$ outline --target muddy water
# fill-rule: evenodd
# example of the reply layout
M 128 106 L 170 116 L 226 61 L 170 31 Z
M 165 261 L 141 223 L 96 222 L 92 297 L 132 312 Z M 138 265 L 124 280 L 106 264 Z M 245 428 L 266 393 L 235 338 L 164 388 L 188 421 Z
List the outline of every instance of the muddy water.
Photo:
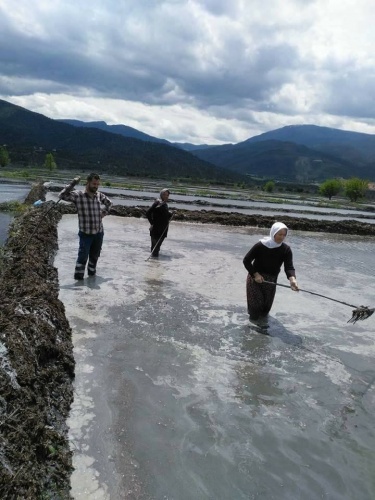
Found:
M 23 201 L 30 190 L 30 186 L 26 185 L 9 184 L 5 183 L 0 183 L 0 203 L 3 203 L 11 201 Z M 0 245 L 3 245 L 6 241 L 8 230 L 9 225 L 12 220 L 13 214 L 0 212 Z
M 140 498 L 188 500 L 197 499 L 374 499 L 375 438 L 374 425 L 375 397 L 375 328 L 374 317 L 353 325 L 348 322 L 352 308 L 304 293 L 279 287 L 269 322 L 261 327 L 249 324 L 245 304 L 245 271 L 242 265 L 242 257 L 262 233 L 257 230 L 192 224 L 174 223 L 158 260 L 148 260 L 148 224 L 144 219 L 105 218 L 106 236 L 97 276 L 78 284 L 72 279 L 77 247 L 77 221 L 75 216 L 64 216 L 59 228 L 59 250 L 55 263 L 58 267 L 62 300 L 73 331 L 76 362 L 75 399 L 69 423 L 76 470 L 71 480 L 74 498 L 107 499 Z M 373 260 L 375 239 L 293 232 L 290 236 L 300 287 L 358 305 L 375 305 Z M 279 282 L 288 283 L 282 273 Z
M 30 190 L 30 185 L 20 184 L 14 184 L 0 183 L 0 203 L 12 201 L 18 201 L 22 202 L 26 197 Z

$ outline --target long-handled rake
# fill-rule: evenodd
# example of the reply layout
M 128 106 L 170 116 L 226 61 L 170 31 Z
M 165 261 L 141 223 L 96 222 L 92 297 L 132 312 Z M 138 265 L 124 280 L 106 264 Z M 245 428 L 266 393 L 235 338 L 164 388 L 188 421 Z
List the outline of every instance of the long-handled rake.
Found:
M 299 289 L 299 291 L 307 293 L 327 299 L 347 306 L 354 308 L 352 312 L 352 317 L 346 322 L 355 324 L 359 320 L 364 320 L 370 317 L 374 312 L 375 308 L 370 308 L 367 306 L 360 306 L 358 307 L 354 305 L 329 297 L 323 295 L 318 293 L 306 290 Z M 290 286 L 272 282 L 270 281 L 263 281 L 263 283 L 277 285 L 286 288 L 290 288 Z

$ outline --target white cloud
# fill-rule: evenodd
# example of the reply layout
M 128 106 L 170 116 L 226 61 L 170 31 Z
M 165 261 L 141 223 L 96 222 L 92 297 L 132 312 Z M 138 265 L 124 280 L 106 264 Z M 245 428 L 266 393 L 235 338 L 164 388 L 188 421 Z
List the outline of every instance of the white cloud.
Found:
M 264 131 L 295 123 L 312 123 L 375 133 L 373 30 L 374 4 L 372 0 L 271 0 L 265 1 L 231 0 L 128 0 L 86 1 L 10 0 L 2 0 L 0 7 L 0 94 L 2 98 L 55 118 L 74 118 L 87 121 L 98 120 L 129 125 L 151 135 L 171 140 L 205 143 L 237 142 Z

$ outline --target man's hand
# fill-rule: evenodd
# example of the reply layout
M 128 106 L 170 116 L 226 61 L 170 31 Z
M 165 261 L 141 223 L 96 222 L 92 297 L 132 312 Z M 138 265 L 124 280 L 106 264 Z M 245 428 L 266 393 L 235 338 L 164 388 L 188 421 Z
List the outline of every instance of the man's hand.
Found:
M 76 177 L 75 177 L 67 187 L 67 190 L 70 192 L 75 186 L 77 184 L 80 182 L 80 177 L 78 176 Z

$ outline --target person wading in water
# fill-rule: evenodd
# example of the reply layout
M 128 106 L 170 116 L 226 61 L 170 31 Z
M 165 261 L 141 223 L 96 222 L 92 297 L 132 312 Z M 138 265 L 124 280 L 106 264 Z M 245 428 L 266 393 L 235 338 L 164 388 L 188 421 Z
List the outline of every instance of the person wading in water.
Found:
M 88 261 L 88 276 L 95 276 L 97 263 L 102 247 L 104 232 L 102 218 L 109 214 L 112 204 L 109 198 L 102 193 L 98 191 L 100 183 L 100 175 L 92 173 L 87 176 L 85 191 L 74 191 L 74 186 L 79 182 L 80 177 L 76 178 L 60 192 L 59 198 L 65 201 L 72 202 L 76 205 L 79 223 L 79 249 L 75 269 L 74 280 L 83 280 L 87 261 Z
M 159 255 L 160 248 L 164 240 L 167 236 L 169 222 L 173 214 L 169 211 L 167 202 L 169 198 L 170 193 L 169 189 L 161 189 L 160 195 L 160 199 L 156 199 L 150 208 L 146 211 L 146 216 L 151 225 L 150 230 L 152 257 L 158 257 Z
M 288 229 L 286 225 L 280 222 L 276 222 L 271 228 L 269 237 L 265 237 L 259 240 L 249 251 L 243 259 L 243 263 L 248 272 L 247 281 L 247 298 L 248 312 L 251 320 L 256 320 L 267 315 L 272 307 L 277 287 L 273 284 L 262 283 L 265 281 L 276 283 L 282 264 L 293 291 L 299 291 L 294 268 L 292 250 L 284 241 L 287 235 Z

